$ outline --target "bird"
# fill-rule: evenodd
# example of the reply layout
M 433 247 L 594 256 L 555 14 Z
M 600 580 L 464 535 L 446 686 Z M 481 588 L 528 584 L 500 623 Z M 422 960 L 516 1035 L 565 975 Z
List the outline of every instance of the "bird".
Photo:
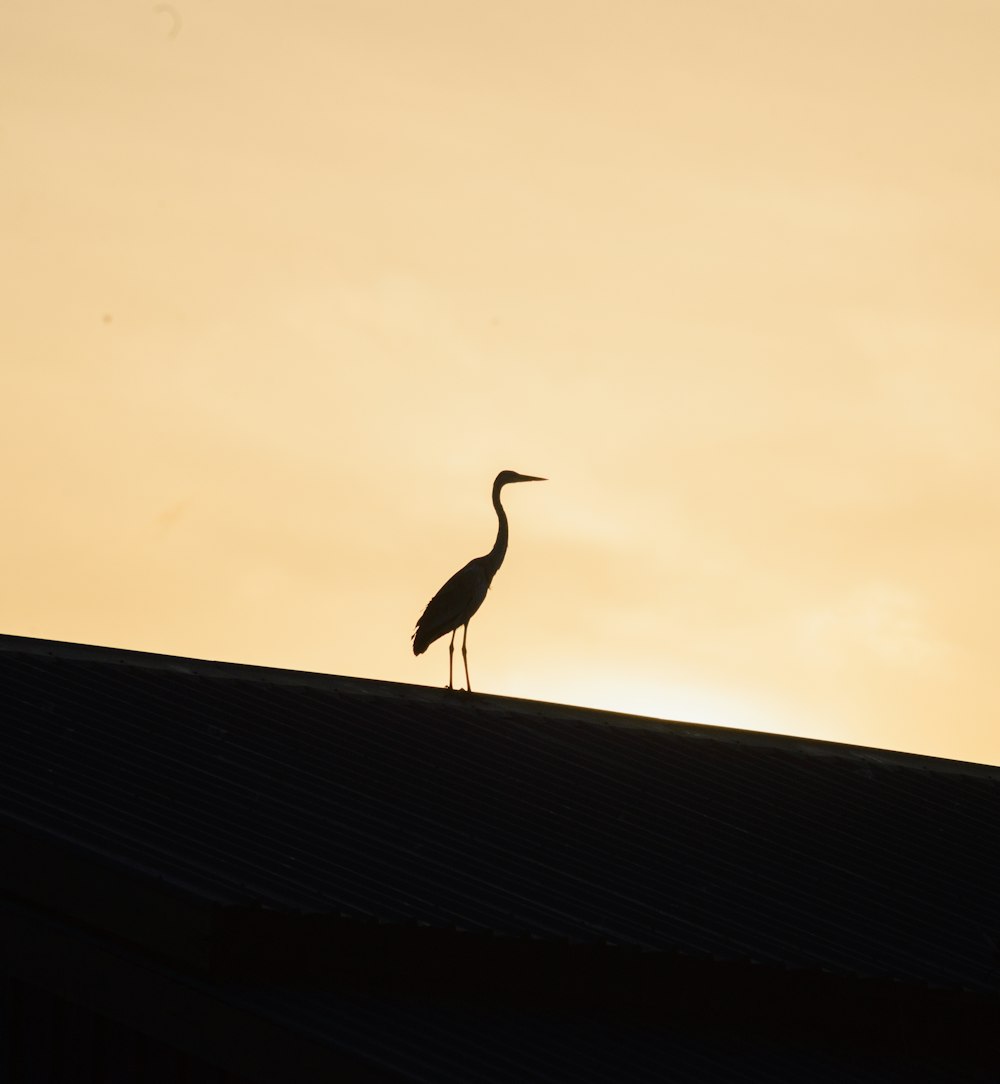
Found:
M 503 470 L 497 475 L 492 488 L 492 502 L 498 518 L 498 528 L 496 540 L 492 549 L 488 554 L 473 559 L 450 578 L 432 598 L 419 619 L 412 637 L 414 655 L 419 656 L 435 641 L 450 632 L 448 689 L 453 689 L 453 662 L 455 634 L 460 625 L 463 629 L 463 638 L 461 648 L 465 670 L 467 692 L 472 692 L 468 668 L 466 641 L 468 624 L 483 602 L 494 577 L 503 562 L 508 544 L 508 520 L 500 499 L 501 490 L 506 484 L 548 480 L 540 477 L 524 475 L 510 470 Z

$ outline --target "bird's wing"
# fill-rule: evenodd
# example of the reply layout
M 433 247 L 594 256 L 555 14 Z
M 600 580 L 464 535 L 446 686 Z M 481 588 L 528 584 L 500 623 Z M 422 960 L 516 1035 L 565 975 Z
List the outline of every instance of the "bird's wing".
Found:
M 431 599 L 417 623 L 413 639 L 414 654 L 419 655 L 434 641 L 469 621 L 483 602 L 490 584 L 482 558 L 476 558 L 453 575 Z

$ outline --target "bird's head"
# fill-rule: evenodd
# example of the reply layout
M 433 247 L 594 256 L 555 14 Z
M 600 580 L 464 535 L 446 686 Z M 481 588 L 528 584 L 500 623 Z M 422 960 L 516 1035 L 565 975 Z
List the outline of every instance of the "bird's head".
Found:
M 524 475 L 510 470 L 506 470 L 499 473 L 495 480 L 494 486 L 494 490 L 498 491 L 505 485 L 511 483 L 537 481 L 548 480 L 541 477 Z

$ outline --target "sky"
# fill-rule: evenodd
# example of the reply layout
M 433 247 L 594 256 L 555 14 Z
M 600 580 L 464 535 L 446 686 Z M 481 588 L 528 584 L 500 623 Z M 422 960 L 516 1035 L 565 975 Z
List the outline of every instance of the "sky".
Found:
M 0 372 L 3 388 L 2 632 L 437 686 L 447 682 L 447 641 L 414 659 L 409 636 L 426 602 L 452 572 L 493 545 L 492 478 L 503 468 L 549 478 L 503 491 L 512 529 L 507 559 L 468 634 L 472 688 L 481 691 L 1000 764 L 1000 561 L 1000 4 L 990 0 L 661 0 L 401 1 L 5 0 L 0 11 Z

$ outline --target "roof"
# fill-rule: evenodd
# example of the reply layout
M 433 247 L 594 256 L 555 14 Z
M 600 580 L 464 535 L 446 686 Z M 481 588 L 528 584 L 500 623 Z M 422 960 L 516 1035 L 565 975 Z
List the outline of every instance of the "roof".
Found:
M 29 961 L 33 979 L 46 969 L 48 982 L 18 985 L 6 995 L 17 1025 L 8 1037 L 14 1080 L 66 1080 L 67 1063 L 76 1078 L 129 1082 L 138 1078 L 181 1084 L 327 1083 L 332 1080 L 386 1084 L 464 1084 L 471 1079 L 484 1084 L 594 1084 L 614 1080 L 653 1084 L 669 1079 L 674 1084 L 768 1084 L 808 1081 L 818 1084 L 896 1084 L 984 1084 L 995 1081 L 995 1026 L 989 1028 L 982 1059 L 956 1058 L 955 1046 L 930 1058 L 918 1044 L 907 1044 L 903 1055 L 851 1046 L 839 1032 L 833 1042 L 818 1044 L 799 1034 L 781 1038 L 747 1029 L 734 1033 L 666 1015 L 655 1021 L 595 1013 L 542 1013 L 506 1006 L 323 990 L 214 982 L 136 957 L 119 944 L 63 928 L 46 912 L 29 917 L 13 905 L 0 903 L 0 957 L 6 966 L 18 955 Z
M 1000 896 L 1000 769 L 793 738 L 657 721 L 501 697 L 6 637 L 0 639 L 0 824 L 27 864 L 36 843 L 177 896 L 268 915 L 329 916 L 378 927 L 463 931 L 471 937 L 604 947 L 981 992 L 997 990 Z

